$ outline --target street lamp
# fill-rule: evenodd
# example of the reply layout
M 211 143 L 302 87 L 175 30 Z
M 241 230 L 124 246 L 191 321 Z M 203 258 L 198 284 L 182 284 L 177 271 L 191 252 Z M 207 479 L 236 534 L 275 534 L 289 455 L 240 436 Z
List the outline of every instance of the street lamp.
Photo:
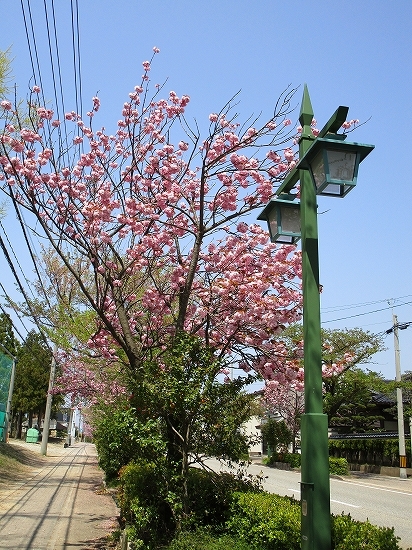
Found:
M 294 203 L 300 211 L 302 247 L 303 320 L 304 344 L 304 385 L 305 411 L 301 419 L 301 521 L 302 550 L 331 550 L 329 461 L 328 438 L 328 418 L 323 412 L 321 339 L 317 213 L 317 194 L 340 197 L 344 196 L 355 186 L 359 164 L 375 146 L 344 142 L 346 136 L 337 133 L 347 118 L 348 107 L 339 107 L 315 139 L 311 129 L 313 111 L 308 91 L 305 84 L 299 120 L 302 126 L 299 148 L 300 159 L 295 168 L 290 172 L 276 192 L 278 199 L 273 199 L 257 218 L 267 221 L 272 241 L 285 242 L 282 238 L 292 237 L 290 230 L 284 231 L 285 223 L 281 214 L 291 216 L 289 211 L 282 209 L 282 195 L 287 194 L 300 182 L 300 204 Z
M 359 163 L 373 150 L 374 146 L 362 144 L 345 142 L 346 134 L 332 134 L 331 137 L 321 138 L 316 139 L 298 166 L 303 169 L 309 169 L 318 195 L 343 197 L 356 186 Z
M 267 221 L 270 235 L 271 241 L 283 244 L 295 244 L 301 237 L 301 231 L 300 210 L 299 203 L 293 201 L 296 196 L 288 194 L 281 194 L 279 198 L 271 200 L 258 217 L 258 219 Z

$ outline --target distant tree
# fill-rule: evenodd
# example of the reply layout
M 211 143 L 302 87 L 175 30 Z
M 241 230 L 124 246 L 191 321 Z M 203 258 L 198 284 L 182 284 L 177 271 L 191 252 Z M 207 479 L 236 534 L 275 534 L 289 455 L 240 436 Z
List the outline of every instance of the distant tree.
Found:
M 10 89 L 9 90 L 8 84 L 10 79 L 11 73 L 11 68 L 10 49 L 6 50 L 0 50 L 0 99 L 4 99 L 7 95 Z
M 46 403 L 52 354 L 51 350 L 46 346 L 41 335 L 31 330 L 17 354 L 17 362 L 15 384 L 12 402 L 13 414 L 15 421 L 17 421 L 17 433 L 19 438 L 21 435 L 21 426 L 24 414 L 28 415 L 29 424 L 31 427 L 33 415 L 37 415 L 39 423 L 44 414 Z
M 322 364 L 324 395 L 324 412 L 328 414 L 330 426 L 343 425 L 366 429 L 374 424 L 379 419 L 373 415 L 372 391 L 381 388 L 382 378 L 379 374 L 370 371 L 365 372 L 357 366 L 370 363 L 374 354 L 384 349 L 383 338 L 360 328 L 339 330 L 322 330 Z M 292 432 L 296 434 L 299 428 L 300 416 L 304 412 L 303 385 L 303 331 L 301 325 L 292 325 L 280 336 L 287 345 L 289 352 L 287 359 L 291 362 L 295 361 L 296 369 L 296 379 L 289 387 L 272 380 L 266 381 L 265 400 L 268 410 L 279 412 L 285 420 Z M 370 412 L 369 419 L 363 417 Z
M 262 434 L 268 445 L 273 450 L 271 451 L 283 454 L 288 452 L 289 445 L 293 442 L 293 435 L 285 421 L 279 421 L 270 418 L 262 424 Z
M 409 420 L 412 416 L 412 371 L 406 371 L 402 376 L 401 382 L 394 380 L 385 380 L 384 384 L 379 388 L 379 392 L 388 398 L 388 402 L 392 402 L 393 405 L 384 410 L 395 418 L 397 418 L 398 413 L 397 408 L 397 388 L 401 388 L 402 392 L 402 396 L 404 417 L 404 422 L 406 426 L 409 422 Z
M 373 400 L 374 393 L 382 391 L 384 380 L 381 374 L 371 371 L 365 371 L 360 368 L 353 368 L 345 371 L 334 380 L 333 384 L 329 386 L 330 391 L 325 394 L 324 403 L 324 410 L 328 417 L 330 427 L 352 432 L 364 432 L 369 431 L 375 427 L 383 417 L 376 410 L 376 406 Z

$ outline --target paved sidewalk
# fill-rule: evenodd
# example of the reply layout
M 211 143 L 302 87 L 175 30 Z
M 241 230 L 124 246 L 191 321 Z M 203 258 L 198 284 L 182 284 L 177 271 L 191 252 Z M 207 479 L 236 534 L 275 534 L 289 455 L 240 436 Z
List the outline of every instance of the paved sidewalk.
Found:
M 40 455 L 40 445 L 11 440 L 9 444 L 23 448 L 39 454 L 40 461 L 36 461 L 24 482 L 14 483 L 0 489 L 0 549 L 32 550 L 101 549 L 111 548 L 105 542 L 109 533 L 117 527 L 118 510 L 110 494 L 105 492 L 102 485 L 103 475 L 97 464 L 97 453 L 94 445 L 86 443 L 77 443 L 65 449 L 63 445 L 52 443 L 48 445 L 46 458 Z

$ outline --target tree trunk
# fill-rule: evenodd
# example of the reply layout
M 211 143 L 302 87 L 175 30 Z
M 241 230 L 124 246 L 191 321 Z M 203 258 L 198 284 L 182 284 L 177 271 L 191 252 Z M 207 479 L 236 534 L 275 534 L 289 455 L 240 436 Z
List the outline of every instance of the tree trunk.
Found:
M 22 411 L 19 411 L 17 421 L 17 430 L 16 437 L 19 439 L 23 438 L 22 437 L 22 429 L 23 415 Z

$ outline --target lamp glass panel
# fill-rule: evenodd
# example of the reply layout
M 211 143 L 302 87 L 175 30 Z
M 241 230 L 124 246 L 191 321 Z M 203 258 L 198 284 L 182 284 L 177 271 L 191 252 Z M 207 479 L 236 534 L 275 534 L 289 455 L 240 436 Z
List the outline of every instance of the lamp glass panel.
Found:
M 276 242 L 280 244 L 294 244 L 294 237 L 292 236 L 282 235 L 278 235 L 274 242 Z
M 341 197 L 345 196 L 350 189 L 352 189 L 352 186 L 347 185 L 329 184 L 324 187 L 320 193 L 321 195 L 328 196 L 337 196 Z
M 277 209 L 270 211 L 268 222 L 270 230 L 271 236 L 273 237 L 277 235 L 279 231 Z
M 281 206 L 281 222 L 282 232 L 289 233 L 300 234 L 301 230 L 300 225 L 300 211 L 299 207 L 293 207 Z
M 334 150 L 328 150 L 326 151 L 329 167 L 329 176 L 331 180 L 345 181 L 352 182 L 355 176 L 356 152 L 349 152 Z
M 323 156 L 323 152 L 321 150 L 310 164 L 311 169 L 314 181 L 317 189 L 325 182 L 325 172 Z

